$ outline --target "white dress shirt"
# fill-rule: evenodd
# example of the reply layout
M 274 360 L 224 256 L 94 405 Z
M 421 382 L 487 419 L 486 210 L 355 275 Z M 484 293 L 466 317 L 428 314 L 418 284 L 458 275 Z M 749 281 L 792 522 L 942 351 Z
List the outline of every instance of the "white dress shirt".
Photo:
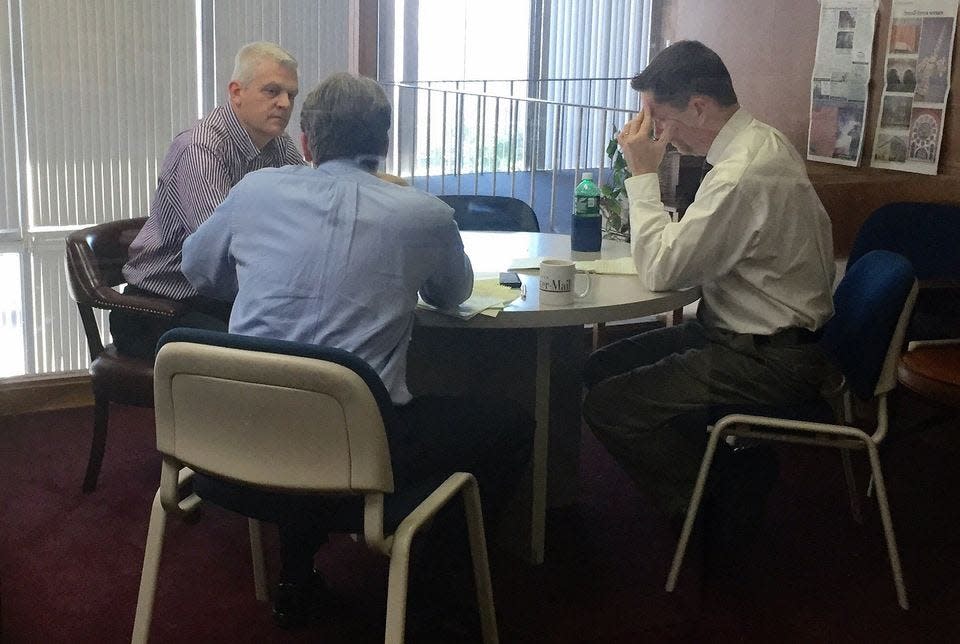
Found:
M 661 201 L 657 174 L 649 173 L 626 179 L 625 187 L 629 197 L 632 254 L 640 277 L 651 290 L 667 290 L 700 285 L 703 291 L 699 317 L 708 326 L 740 333 L 768 335 L 793 326 L 816 331 L 832 314 L 832 288 L 835 269 L 830 221 L 806 174 L 804 162 L 783 134 L 740 109 L 724 125 L 708 151 L 707 162 L 713 164 L 680 222 L 673 224 Z

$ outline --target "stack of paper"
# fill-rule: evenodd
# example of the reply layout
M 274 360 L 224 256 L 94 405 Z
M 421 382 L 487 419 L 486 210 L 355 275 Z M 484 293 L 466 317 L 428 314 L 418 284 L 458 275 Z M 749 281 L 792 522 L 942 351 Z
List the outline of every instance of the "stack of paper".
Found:
M 418 303 L 418 308 L 434 311 L 462 319 L 468 320 L 479 314 L 495 317 L 506 306 L 521 296 L 521 290 L 499 285 L 499 278 L 484 278 L 475 280 L 473 292 L 471 297 L 454 309 L 439 309 L 426 303 L 421 299 Z
M 637 271 L 632 257 L 624 257 L 613 259 L 601 259 L 575 262 L 578 270 L 600 274 L 623 275 L 636 275 Z

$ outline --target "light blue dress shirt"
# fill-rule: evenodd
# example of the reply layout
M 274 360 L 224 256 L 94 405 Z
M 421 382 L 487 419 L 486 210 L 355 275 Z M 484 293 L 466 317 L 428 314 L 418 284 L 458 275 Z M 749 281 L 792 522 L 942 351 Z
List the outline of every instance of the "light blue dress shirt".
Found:
M 236 185 L 215 212 L 183 245 L 182 272 L 201 294 L 224 300 L 235 299 L 229 326 L 232 333 L 305 342 L 349 350 L 366 360 L 381 376 L 395 404 L 403 404 L 412 399 L 406 385 L 406 358 L 419 292 L 425 301 L 439 307 L 453 307 L 470 297 L 474 275 L 450 207 L 434 197 L 416 189 L 384 182 L 350 161 L 336 160 L 315 167 L 293 166 L 252 172 Z

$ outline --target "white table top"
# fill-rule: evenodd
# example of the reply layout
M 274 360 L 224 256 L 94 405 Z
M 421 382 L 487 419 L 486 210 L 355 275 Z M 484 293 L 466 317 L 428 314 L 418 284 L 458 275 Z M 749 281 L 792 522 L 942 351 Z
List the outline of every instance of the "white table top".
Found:
M 590 293 L 584 298 L 576 300 L 572 305 L 560 307 L 540 305 L 537 271 L 517 271 L 525 285 L 526 299 L 517 298 L 495 317 L 479 315 L 467 321 L 427 310 L 417 310 L 417 323 L 424 326 L 487 328 L 534 328 L 579 325 L 637 318 L 658 314 L 680 308 L 695 301 L 700 295 L 698 287 L 676 291 L 652 292 L 644 287 L 638 277 L 629 275 L 591 275 Z M 514 260 L 535 257 L 582 260 L 607 259 L 629 256 L 629 243 L 605 240 L 599 253 L 571 252 L 569 235 L 540 233 L 463 231 L 462 236 L 466 251 L 471 260 L 477 278 L 496 276 L 507 269 Z

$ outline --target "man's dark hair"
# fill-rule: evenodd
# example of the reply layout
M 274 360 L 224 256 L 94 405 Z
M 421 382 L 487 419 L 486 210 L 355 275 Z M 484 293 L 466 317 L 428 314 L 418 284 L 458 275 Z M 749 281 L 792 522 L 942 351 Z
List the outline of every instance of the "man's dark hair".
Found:
M 693 95 L 710 96 L 722 106 L 731 106 L 738 102 L 728 70 L 718 55 L 699 41 L 684 40 L 674 43 L 661 52 L 639 73 L 631 80 L 631 87 L 638 92 L 651 92 L 655 101 L 668 104 L 677 109 L 684 109 Z
M 339 73 L 331 76 L 311 91 L 305 99 L 301 111 L 301 129 L 307 135 L 308 147 L 316 165 L 340 158 L 355 159 L 370 171 L 375 171 L 388 146 L 388 133 L 391 121 L 391 108 L 384 90 L 375 80 L 346 73 Z

